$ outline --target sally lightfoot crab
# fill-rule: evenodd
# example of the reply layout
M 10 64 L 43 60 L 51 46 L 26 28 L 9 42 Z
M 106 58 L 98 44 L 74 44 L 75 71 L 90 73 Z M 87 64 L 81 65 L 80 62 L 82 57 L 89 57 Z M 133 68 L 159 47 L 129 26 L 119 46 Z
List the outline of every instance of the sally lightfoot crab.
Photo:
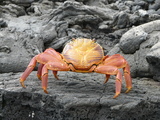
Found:
M 58 79 L 57 72 L 60 71 L 65 71 L 80 72 L 84 72 L 88 73 L 93 72 L 104 74 L 106 74 L 106 79 L 104 83 L 106 83 L 111 75 L 116 75 L 115 88 L 116 86 L 115 93 L 115 94 L 113 98 L 115 98 L 119 95 L 121 91 L 122 81 L 122 74 L 120 70 L 118 69 L 123 69 L 124 76 L 126 83 L 126 89 L 127 87 L 126 93 L 127 93 L 131 90 L 132 86 L 132 82 L 130 74 L 130 68 L 127 61 L 119 54 L 111 55 L 113 56 L 107 56 L 109 55 L 104 56 L 104 52 L 101 46 L 93 40 L 84 38 L 76 38 L 78 39 L 74 39 L 68 43 L 66 45 L 63 50 L 61 54 L 55 51 L 54 49 L 50 48 L 46 49 L 44 52 L 39 54 L 32 58 L 27 68 L 20 78 L 20 82 L 23 87 L 25 87 L 24 82 L 29 75 L 33 70 L 36 65 L 37 61 L 39 63 L 37 75 L 38 78 L 42 80 L 42 87 L 45 93 L 48 93 L 47 89 L 48 77 L 48 70 L 52 70 L 54 75 L 56 79 Z

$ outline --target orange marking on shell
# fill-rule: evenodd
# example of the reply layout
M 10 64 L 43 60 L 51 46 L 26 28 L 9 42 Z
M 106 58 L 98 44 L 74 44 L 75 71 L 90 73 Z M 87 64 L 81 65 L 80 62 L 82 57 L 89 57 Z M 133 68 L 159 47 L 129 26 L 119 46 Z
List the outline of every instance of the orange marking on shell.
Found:
M 73 39 L 75 40 L 68 42 L 70 43 L 67 43 L 63 50 L 62 54 L 64 58 L 64 60 L 68 63 L 72 63 L 75 68 L 75 69 L 79 70 L 83 69 L 88 70 L 91 66 L 95 64 L 96 65 L 102 62 L 102 61 L 104 57 L 104 52 L 101 46 L 93 40 L 89 39 L 81 38 L 77 38 L 79 39 Z

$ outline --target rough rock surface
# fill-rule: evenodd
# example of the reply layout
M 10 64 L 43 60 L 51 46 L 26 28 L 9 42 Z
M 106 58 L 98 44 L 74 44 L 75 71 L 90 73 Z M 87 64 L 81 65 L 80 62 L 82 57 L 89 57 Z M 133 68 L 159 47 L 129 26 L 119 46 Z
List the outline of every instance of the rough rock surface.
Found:
M 152 77 L 153 75 L 154 79 L 155 79 L 159 81 L 158 76 L 159 78 L 158 68 L 159 70 L 159 64 L 158 60 L 160 52 L 157 50 L 160 39 L 160 36 L 158 31 L 160 30 L 159 23 L 160 25 L 160 20 L 156 20 L 156 21 L 149 22 L 136 27 L 131 28 L 130 30 L 123 34 L 121 38 L 120 37 L 120 42 L 111 49 L 108 54 L 112 55 L 113 54 L 119 53 L 123 54 L 130 64 L 132 73 L 132 76 L 137 77 Z M 156 47 L 156 48 L 154 47 L 155 45 Z
M 40 120 L 42 119 L 47 120 L 71 120 L 69 119 L 78 120 L 114 120 L 132 119 L 130 120 L 148 119 L 155 120 L 159 119 L 160 107 L 160 52 L 159 48 L 160 34 L 160 4 L 159 0 L 76 0 L 0 0 L 0 84 L 0 114 L 0 119 L 31 120 L 29 119 Z M 41 83 L 35 76 L 35 71 L 30 75 L 25 83 L 28 87 L 24 90 L 19 84 L 19 77 L 25 69 L 31 58 L 37 54 L 45 50 L 46 48 L 51 47 L 61 52 L 65 44 L 73 38 L 81 37 L 95 39 L 104 49 L 105 54 L 111 55 L 119 53 L 123 55 L 125 59 L 129 62 L 131 69 L 131 74 L 133 78 L 133 90 L 127 94 L 124 93 L 125 89 L 125 82 L 121 94 L 117 99 L 112 99 L 115 87 L 114 84 L 115 81 L 113 76 L 107 84 L 103 84 L 104 75 L 94 73 L 88 74 L 65 72 L 59 72 L 60 81 L 56 81 L 51 74 L 49 77 L 49 89 L 50 94 L 44 94 L 41 88 Z
M 143 119 L 148 119 L 155 120 L 159 118 L 160 108 L 160 83 L 147 78 L 133 79 L 133 90 L 127 94 L 124 93 L 126 89 L 125 87 L 125 83 L 123 82 L 122 92 L 118 98 L 114 99 L 112 98 L 114 94 L 115 85 L 115 81 L 112 77 L 106 84 L 103 84 L 105 77 L 104 75 L 95 73 L 86 74 L 69 72 L 59 72 L 59 78 L 62 80 L 56 80 L 50 72 L 49 79 L 49 83 L 48 88 L 49 94 L 45 94 L 41 88 L 41 81 L 36 78 L 36 72 L 32 72 L 32 73 L 25 82 L 27 88 L 25 89 L 20 86 L 19 81 L 19 77 L 22 73 L 5 73 L 1 75 L 0 82 L 0 86 L 4 89 L 0 89 L 1 95 L 0 103 L 2 103 L 2 116 L 3 120 L 8 120 L 9 118 L 23 120 L 28 120 L 32 119 L 37 120 L 82 120 L 108 120 L 117 119 L 115 120 L 129 119 L 133 120 L 134 119 L 138 120 Z

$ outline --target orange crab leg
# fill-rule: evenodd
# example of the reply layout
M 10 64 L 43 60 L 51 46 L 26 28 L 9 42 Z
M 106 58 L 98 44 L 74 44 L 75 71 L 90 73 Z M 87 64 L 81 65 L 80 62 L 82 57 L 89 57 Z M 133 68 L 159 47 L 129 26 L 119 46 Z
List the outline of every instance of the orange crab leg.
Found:
M 44 65 L 45 64 L 39 64 L 37 74 L 38 79 L 40 79 L 41 81 L 42 69 Z
M 132 88 L 132 80 L 130 74 L 130 68 L 128 64 L 127 62 L 126 67 L 123 68 L 124 72 L 124 75 L 126 83 L 126 87 L 127 89 L 125 93 L 128 93 Z
M 28 66 L 20 78 L 20 82 L 23 88 L 24 87 L 25 88 L 24 82 L 29 75 L 33 70 L 36 65 L 37 60 L 36 62 L 36 57 L 37 56 L 33 57 Z
M 42 69 L 42 87 L 44 91 L 44 92 L 48 94 L 47 88 L 48 82 L 48 70 L 45 64 L 44 67 Z
M 116 88 L 116 92 L 113 98 L 114 98 L 118 97 L 121 91 L 122 83 L 122 74 L 118 69 L 117 71 L 116 81 L 115 84 Z
M 48 70 L 52 70 L 54 75 L 55 75 L 56 78 L 58 78 L 57 73 L 57 71 L 69 71 L 70 70 L 69 66 L 65 63 L 61 62 L 63 63 L 59 62 L 58 63 L 56 62 L 49 62 L 45 64 L 42 69 L 42 88 L 46 94 L 47 93 L 48 93 L 47 89 L 48 83 Z
M 106 74 L 106 81 L 105 79 L 104 83 L 107 83 L 110 77 L 111 76 Z
M 58 71 L 54 71 L 54 69 L 52 72 L 54 76 L 58 81 L 59 79 L 57 75 Z
M 114 66 L 110 66 L 100 65 L 95 69 L 95 72 L 104 74 L 108 74 L 106 76 L 108 77 L 107 80 L 108 80 L 110 74 L 111 75 L 116 75 L 116 80 L 115 85 L 116 89 L 115 90 L 115 94 L 113 98 L 114 98 L 118 97 L 121 91 L 121 88 L 122 84 L 121 86 L 122 82 L 122 74 L 118 69 L 118 68 Z

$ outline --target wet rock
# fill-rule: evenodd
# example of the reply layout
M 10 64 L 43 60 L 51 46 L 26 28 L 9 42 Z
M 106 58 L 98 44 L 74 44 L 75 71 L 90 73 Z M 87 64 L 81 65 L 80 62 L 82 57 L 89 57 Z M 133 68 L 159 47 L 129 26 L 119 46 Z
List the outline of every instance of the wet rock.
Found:
M 38 120 L 45 119 L 51 120 L 54 119 L 59 120 L 63 119 L 67 120 L 78 119 L 91 119 L 108 120 L 115 119 L 119 120 L 127 118 L 134 119 L 155 119 L 155 120 L 159 118 L 160 107 L 159 105 L 160 101 L 159 94 L 159 82 L 156 82 L 151 79 L 144 78 L 140 79 L 133 79 L 133 90 L 127 94 L 124 93 L 126 87 L 122 86 L 122 92 L 118 98 L 114 99 L 112 98 L 114 94 L 115 84 L 115 80 L 111 78 L 106 84 L 103 84 L 104 79 L 104 75 L 93 73 L 90 74 L 66 72 L 59 72 L 59 78 L 62 80 L 56 80 L 50 72 L 49 77 L 49 82 L 48 87 L 49 95 L 42 92 L 41 85 L 41 81 L 38 80 L 36 76 L 36 72 L 33 72 L 28 78 L 25 83 L 27 87 L 26 90 L 19 85 L 18 80 L 21 73 L 15 73 L 17 74 L 10 73 L 0 74 L 0 86 L 4 89 L 0 89 L 1 94 L 2 98 L 0 101 L 3 105 L 2 110 L 2 116 L 3 120 L 7 120 L 8 118 L 17 119 L 26 119 L 24 120 L 34 119 Z

